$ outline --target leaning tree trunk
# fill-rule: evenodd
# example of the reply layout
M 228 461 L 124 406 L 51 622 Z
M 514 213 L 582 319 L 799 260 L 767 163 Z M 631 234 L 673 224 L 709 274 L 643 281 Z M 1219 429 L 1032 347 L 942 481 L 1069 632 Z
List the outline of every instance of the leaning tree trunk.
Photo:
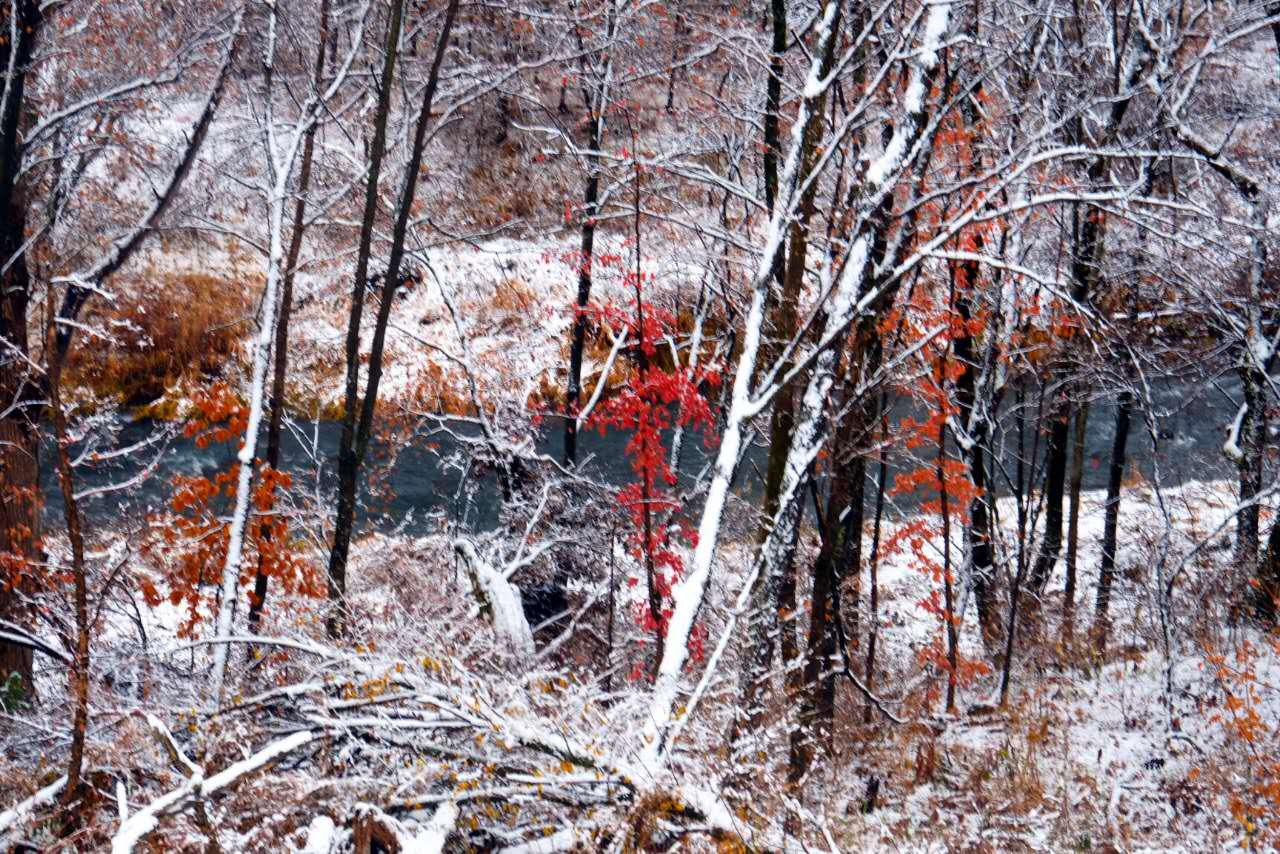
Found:
M 1260 515 L 1257 497 L 1262 488 L 1262 471 L 1266 432 L 1265 403 L 1265 378 L 1261 371 L 1249 364 L 1240 369 L 1244 400 L 1244 411 L 1239 430 L 1237 467 L 1241 510 L 1237 517 L 1236 561 L 1248 578 L 1253 578 L 1258 564 L 1260 533 Z
M 759 723 L 766 686 L 751 683 L 767 671 L 773 656 L 773 632 L 779 632 L 787 696 L 792 699 L 799 691 L 801 675 L 796 668 L 800 650 L 796 620 L 796 575 L 793 561 L 788 560 L 775 567 L 781 572 L 761 572 L 753 595 L 747 633 L 755 646 L 743 675 L 745 694 L 754 698 L 747 705 L 753 729 Z M 810 222 L 815 209 L 817 182 L 808 181 L 818 157 L 818 144 L 824 130 L 823 116 L 826 102 L 825 90 L 814 100 L 802 133 L 799 168 L 794 186 L 803 188 L 795 215 L 788 229 L 788 243 L 781 294 L 770 315 L 771 342 L 764 349 L 764 366 L 776 364 L 795 334 L 799 323 L 798 306 L 805 275 Z M 757 543 L 763 545 L 771 536 L 772 526 L 778 523 L 778 512 L 786 467 L 792 446 L 796 423 L 795 388 L 786 386 L 776 394 L 771 415 L 762 522 L 757 532 Z M 828 39 L 825 53 L 820 56 L 820 76 L 828 76 L 834 57 L 834 39 Z M 790 359 L 783 359 L 778 374 L 784 374 L 792 368 Z M 773 270 L 777 273 L 779 261 L 775 257 Z M 833 25 L 838 29 L 840 14 Z

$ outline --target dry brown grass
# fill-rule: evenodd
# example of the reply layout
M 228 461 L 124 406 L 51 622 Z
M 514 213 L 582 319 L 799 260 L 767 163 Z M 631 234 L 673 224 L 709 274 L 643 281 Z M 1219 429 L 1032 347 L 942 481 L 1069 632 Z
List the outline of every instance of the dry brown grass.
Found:
M 131 294 L 111 303 L 94 301 L 83 321 L 91 327 L 107 330 L 114 341 L 95 336 L 81 337 L 68 366 L 68 381 L 87 390 L 96 399 L 112 399 L 125 406 L 142 406 L 160 399 L 169 388 L 195 383 L 221 374 L 239 357 L 239 346 L 251 308 L 250 295 L 259 288 L 259 282 L 227 278 L 201 272 L 160 272 L 151 267 L 139 276 Z

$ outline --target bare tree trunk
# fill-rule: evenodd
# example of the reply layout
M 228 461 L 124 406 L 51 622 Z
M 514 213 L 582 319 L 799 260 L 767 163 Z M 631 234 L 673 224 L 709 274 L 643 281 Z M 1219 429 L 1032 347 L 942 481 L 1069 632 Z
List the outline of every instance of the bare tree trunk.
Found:
M 1001 663 L 1001 676 L 999 698 L 999 706 L 1004 707 L 1007 702 L 1011 679 L 1012 663 L 1016 640 L 1016 633 L 1020 595 L 1026 579 L 1027 560 L 1028 517 L 1027 508 L 1029 487 L 1027 483 L 1026 432 L 1026 417 L 1024 409 L 1024 393 L 1020 385 L 1017 392 L 1016 408 L 1018 427 L 1018 448 L 1014 489 L 1018 520 L 1018 543 L 1016 572 L 1011 586 L 1008 616 L 1005 631 L 1005 645 Z M 1033 464 L 1035 452 L 1033 447 Z
M 769 75 L 766 85 L 766 100 L 764 120 L 764 138 L 765 148 L 763 155 L 764 185 L 767 209 L 772 213 L 778 192 L 778 166 L 781 153 L 780 134 L 780 121 L 782 78 L 784 71 L 784 56 L 788 47 L 788 29 L 786 0 L 770 0 L 770 16 L 772 20 L 772 40 L 769 67 Z M 774 275 L 780 286 L 782 282 L 781 256 L 780 252 L 775 261 Z
M 1064 360 L 1058 364 L 1054 372 L 1061 385 L 1051 405 L 1049 434 L 1046 450 L 1045 529 L 1030 577 L 1030 586 L 1035 594 L 1029 605 L 1034 615 L 1038 612 L 1039 598 L 1058 560 L 1062 545 L 1063 504 L 1068 456 L 1068 436 L 1073 403 L 1071 399 L 1073 385 L 1067 375 L 1067 366 Z M 1100 208 L 1086 207 L 1080 222 L 1078 204 L 1073 210 L 1073 219 L 1071 275 L 1072 281 L 1071 299 L 1078 304 L 1084 304 L 1091 298 L 1100 279 L 1106 232 L 1105 213 Z M 1113 102 L 1102 139 L 1110 139 L 1120 125 L 1131 101 L 1131 96 L 1123 96 Z M 1108 159 L 1102 155 L 1094 155 L 1090 160 L 1087 174 L 1090 186 L 1099 186 L 1105 177 Z M 1080 144 L 1086 140 L 1082 122 L 1079 118 L 1073 126 L 1073 142 Z M 1142 67 L 1140 63 L 1134 63 L 1127 76 L 1129 85 Z M 1120 75 L 1116 74 L 1116 85 L 1120 86 Z
M 790 225 L 781 296 L 770 315 L 772 342 L 765 349 L 764 365 L 774 362 L 795 334 L 798 324 L 798 306 L 806 270 L 809 225 L 815 209 L 817 182 L 805 184 L 816 163 L 818 143 L 824 129 L 825 91 L 815 100 L 804 129 L 796 187 L 804 187 L 794 219 Z M 772 632 L 778 630 L 787 697 L 794 699 L 799 692 L 802 675 L 798 667 L 800 646 L 796 615 L 796 572 L 794 561 L 786 560 L 777 577 L 762 572 L 752 599 L 748 636 L 755 638 L 749 669 L 758 675 L 766 672 L 771 662 L 773 645 Z M 780 389 L 773 402 L 762 512 L 764 521 L 757 532 L 757 543 L 764 544 L 777 520 L 781 489 L 796 423 L 795 387 Z M 827 76 L 834 57 L 834 40 L 821 58 L 821 76 Z M 748 706 L 760 710 L 765 686 L 752 684 L 746 690 L 756 699 Z M 785 15 L 785 4 L 775 3 L 773 13 Z M 791 361 L 784 361 L 779 373 L 790 371 Z M 833 26 L 839 28 L 839 15 Z
M 67 535 L 72 554 L 75 634 L 71 671 L 71 693 L 73 701 L 73 719 L 64 803 L 71 805 L 79 798 L 87 730 L 89 698 L 90 636 L 87 583 L 83 535 L 68 448 L 69 442 L 61 397 L 61 370 L 64 359 L 56 343 L 51 299 L 46 303 L 48 320 L 45 352 L 48 360 L 47 371 L 50 399 L 50 408 L 55 436 L 55 455 L 59 484 L 63 499 Z
M 334 540 L 329 563 L 329 596 L 336 606 L 327 621 L 327 633 L 334 638 L 346 632 L 346 568 L 354 518 L 358 477 L 370 439 L 381 374 L 386 331 L 393 301 L 401 282 L 400 267 L 426 141 L 426 131 L 444 57 L 460 0 L 449 0 L 417 117 L 411 154 L 406 164 L 394 214 L 390 255 L 380 294 L 363 399 L 359 396 L 360 323 L 367 286 L 369 258 L 378 203 L 378 183 L 384 151 L 391 90 L 405 0 L 394 0 L 386 45 L 386 55 L 379 85 L 379 98 L 353 290 L 346 346 L 346 382 L 343 427 L 339 450 L 339 498 Z
M 842 423 L 833 444 L 831 489 L 826 508 L 820 517 L 821 547 L 812 571 L 813 585 L 810 601 L 808 633 L 797 726 L 790 733 L 788 782 L 797 785 L 810 769 L 818 744 L 830 752 L 834 714 L 834 661 L 837 651 L 838 632 L 834 622 L 841 618 L 835 607 L 836 588 L 850 572 L 856 577 L 860 571 L 865 469 L 865 459 L 856 453 L 855 445 L 865 429 L 867 407 L 859 404 Z M 815 484 L 811 484 L 817 502 Z
M 1046 480 L 1044 502 L 1044 532 L 1029 580 L 1029 586 L 1032 597 L 1029 608 L 1033 615 L 1039 613 L 1039 599 L 1059 558 L 1063 540 L 1064 506 L 1068 444 L 1071 415 L 1070 388 L 1064 379 L 1056 391 L 1049 416 L 1050 420 L 1046 444 Z
M 346 566 L 355 510 L 357 479 L 361 461 L 357 454 L 356 441 L 358 410 L 360 357 L 360 330 L 369 277 L 368 269 L 378 204 L 378 187 L 385 150 L 386 131 L 405 0 L 393 0 L 384 48 L 385 55 L 378 86 L 378 102 L 374 118 L 374 131 L 368 154 L 369 165 L 345 348 L 346 377 L 342 431 L 338 452 L 339 487 L 333 546 L 331 550 L 328 571 L 328 595 L 337 610 L 327 619 L 327 632 L 332 638 L 345 632 L 345 614 Z
M 1109 630 L 1109 607 L 1113 584 L 1117 545 L 1119 514 L 1133 399 L 1133 395 L 1127 389 L 1121 393 L 1117 402 L 1116 425 L 1108 476 L 1107 494 L 1104 515 L 1104 524 L 1099 583 L 1096 599 L 1093 631 L 1095 648 L 1099 657 L 1105 654 Z
M 288 359 L 289 326 L 293 299 L 293 284 L 299 260 L 305 228 L 306 197 L 310 184 L 314 147 L 314 138 L 319 123 L 313 123 L 306 133 L 300 167 L 291 236 L 281 288 L 280 307 L 275 334 L 271 408 L 268 427 L 266 465 L 277 472 L 280 467 L 280 448 Z M 248 615 L 249 634 L 257 634 L 268 588 L 268 576 L 264 573 L 261 553 Z M 324 74 L 325 46 L 329 40 L 329 0 L 321 0 L 317 54 L 313 74 L 315 90 L 320 90 Z M 269 523 L 262 526 L 261 537 L 269 540 L 271 527 Z
M 34 425 L 28 423 L 21 411 L 0 419 L 0 506 L 0 567 L 3 571 L 3 581 L 0 585 L 0 619 L 19 624 L 27 622 L 24 598 L 33 588 L 30 572 L 38 560 L 37 545 L 39 536 L 38 467 L 38 438 Z M 23 696 L 34 696 L 34 662 L 32 648 L 14 642 L 4 641 L 0 643 L 0 686 L 15 675 L 20 679 Z
M 1266 433 L 1266 406 L 1265 376 L 1249 362 L 1239 370 L 1242 382 L 1245 410 L 1239 433 L 1240 456 L 1237 462 L 1241 510 L 1237 517 L 1236 561 L 1248 578 L 1254 578 L 1258 565 L 1260 534 L 1260 510 L 1256 498 L 1262 488 L 1263 461 Z
M 648 606 L 653 627 L 655 650 L 652 667 L 654 677 L 663 655 L 665 628 L 662 613 L 662 604 L 653 552 L 655 546 L 652 503 L 653 487 L 651 468 L 641 472 L 641 494 L 644 546 L 642 550 L 646 572 Z M 642 286 L 641 174 L 639 162 L 634 163 L 633 186 L 633 203 L 634 253 L 633 285 L 636 304 L 637 352 L 638 366 L 642 377 L 651 369 L 646 348 L 644 309 Z M 631 131 L 632 151 L 639 151 L 633 126 Z
M 864 680 L 869 692 L 874 692 L 876 659 L 879 623 L 879 594 L 878 577 L 881 531 L 888 475 L 887 457 L 888 435 L 888 420 L 885 411 L 885 402 L 882 397 L 880 406 L 881 434 L 875 506 L 868 571 L 869 590 L 868 599 L 868 637 Z M 868 696 L 864 711 L 864 723 L 871 723 L 873 704 Z
M 613 67 L 612 44 L 616 29 L 616 2 L 610 3 L 606 28 L 606 56 L 603 72 L 592 93 L 591 120 L 586 156 L 588 175 L 584 198 L 584 208 L 579 261 L 578 288 L 570 344 L 570 360 L 565 409 L 565 426 L 563 460 L 566 466 L 575 466 L 577 458 L 577 412 L 581 394 L 581 376 L 587 325 L 586 311 L 592 290 L 592 267 L 594 259 L 594 243 L 598 216 L 601 161 L 600 150 L 606 129 L 605 117 L 609 101 Z
M 962 443 L 962 453 L 976 494 L 970 502 L 966 542 L 978 621 L 984 644 L 989 649 L 997 647 L 1002 634 L 996 602 L 994 562 L 987 476 L 987 447 L 989 443 L 991 413 L 980 411 L 977 401 L 979 367 L 974 338 L 968 327 L 973 315 L 970 290 L 976 283 L 980 271 L 976 262 L 965 262 L 954 295 L 955 309 L 961 320 L 963 333 L 953 340 L 955 356 L 964 369 L 956 381 L 956 394 L 960 422 L 967 432 L 967 441 Z M 992 363 L 988 370 L 994 370 L 994 354 L 989 351 L 988 359 Z M 989 334 L 996 336 L 1000 331 L 994 328 Z M 997 346 L 993 340 L 988 348 Z M 993 400 L 991 409 L 997 408 Z
M 683 23 L 683 15 L 677 11 L 673 18 L 672 46 L 665 109 L 667 113 L 672 113 L 674 108 L 675 83 L 677 71 L 676 67 L 679 57 L 679 47 L 684 28 Z
M 1077 411 L 1074 426 L 1069 494 L 1069 515 L 1065 564 L 1066 582 L 1063 610 L 1063 629 L 1066 640 L 1070 643 L 1074 636 L 1075 604 L 1077 585 L 1077 566 L 1080 501 L 1083 476 L 1089 406 L 1086 401 Z
M 944 619 L 946 624 L 947 652 L 949 671 L 947 678 L 946 707 L 947 713 L 953 713 L 955 709 L 958 667 L 958 629 L 956 622 L 953 601 L 953 585 L 951 575 L 951 559 L 950 542 L 951 536 L 948 493 L 946 483 L 945 466 L 946 428 L 944 423 L 939 434 L 936 472 L 939 483 L 941 520 L 942 524 L 944 601 Z
M 1255 612 L 1259 619 L 1272 626 L 1276 626 L 1280 612 L 1280 520 L 1272 524 L 1269 537 L 1265 564 L 1259 569 L 1258 576 L 1259 583 L 1253 594 Z
M 5 75 L 3 87 L 3 111 L 0 115 L 0 211 L 6 218 L 0 229 L 0 264 L 8 268 L 0 277 L 0 381 L 0 469 L 0 619 L 25 624 L 24 595 L 32 591 L 31 570 L 37 558 L 39 523 L 38 437 L 32 400 L 40 396 L 34 388 L 26 365 L 29 280 L 25 251 L 26 206 L 18 185 L 22 154 L 21 126 L 26 105 L 24 95 L 33 49 L 44 19 L 40 3 L 30 0 L 0 4 L 0 32 L 17 34 L 16 42 L 6 37 L 0 41 L 0 67 L 15 70 Z M 16 643 L 0 640 L 0 685 L 16 673 L 27 696 L 34 696 L 34 666 L 32 649 Z

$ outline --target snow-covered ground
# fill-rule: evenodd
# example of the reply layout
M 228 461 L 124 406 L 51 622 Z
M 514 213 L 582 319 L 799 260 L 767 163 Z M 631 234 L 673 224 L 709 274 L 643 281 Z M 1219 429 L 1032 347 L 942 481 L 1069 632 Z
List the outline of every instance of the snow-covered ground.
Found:
M 1102 496 L 1088 493 L 1083 501 L 1076 647 L 1027 639 L 1017 646 L 1008 709 L 997 709 L 998 674 L 979 675 L 961 688 L 956 715 L 945 714 L 939 696 L 943 678 L 921 664 L 920 653 L 942 637 L 940 622 L 920 606 L 938 583 L 908 548 L 887 552 L 881 562 L 876 692 L 902 724 L 874 713 L 865 724 L 863 697 L 842 682 L 837 693 L 836 756 L 809 785 L 799 811 L 807 851 L 1245 851 L 1249 828 L 1232 815 L 1230 799 L 1265 781 L 1246 741 L 1234 736 L 1227 690 L 1248 700 L 1269 739 L 1280 721 L 1280 650 L 1243 622 L 1229 620 L 1225 513 L 1232 504 L 1230 484 L 1190 484 L 1158 494 L 1142 483 L 1127 488 L 1122 512 L 1111 642 L 1105 662 L 1085 653 L 1097 579 Z M 334 658 L 314 658 L 322 637 L 322 613 L 312 600 L 276 600 L 261 633 L 283 639 L 261 677 L 242 673 L 253 662 L 235 657 L 236 704 L 263 711 L 296 701 L 312 727 L 422 727 L 423 743 L 473 744 L 475 758 L 400 762 L 394 738 L 350 767 L 381 767 L 333 789 L 313 790 L 284 763 L 210 802 L 211 817 L 238 827 L 223 839 L 236 850 L 314 850 L 334 822 L 341 828 L 359 801 L 422 803 L 387 824 L 407 840 L 431 832 L 444 804 L 456 804 L 460 828 L 486 801 L 469 799 L 455 781 L 473 779 L 472 788 L 520 787 L 521 774 L 543 774 L 549 791 L 573 790 L 587 756 L 605 780 L 614 768 L 636 773 L 648 682 L 622 679 L 644 639 L 629 617 L 642 589 L 621 582 L 639 570 L 618 546 L 618 675 L 608 696 L 587 676 L 602 651 L 591 644 L 529 654 L 509 602 L 481 599 L 446 537 L 407 538 L 378 535 L 359 541 L 352 552 L 354 645 Z M 233 714 L 214 726 L 201 721 L 204 687 L 137 670 L 139 624 L 124 612 L 113 615 L 98 654 L 121 712 L 135 707 L 193 725 L 177 738 L 213 772 L 233 761 L 250 762 L 269 736 L 249 718 Z M 720 799 L 720 780 L 740 777 L 743 765 L 726 762 L 722 740 L 738 699 L 736 642 L 673 749 L 673 786 L 694 786 L 692 797 Z M 90 739 L 95 765 L 126 780 L 129 802 L 144 804 L 177 782 L 143 730 L 116 717 Z M 776 726 L 748 787 L 759 800 L 743 814 L 719 805 L 763 851 L 792 847 L 767 832 L 784 810 L 785 741 Z M 736 540 L 719 552 L 703 621 L 714 641 L 737 594 L 750 545 Z M 554 809 L 521 796 L 510 820 L 514 840 L 531 819 L 588 841 L 593 828 L 617 826 L 631 808 L 602 805 L 561 828 Z M 148 637 L 173 638 L 187 613 L 166 602 L 140 613 Z M 1240 650 L 1246 638 L 1254 644 L 1248 688 L 1222 670 L 1210 654 Z M 399 704 L 434 692 L 451 708 L 445 730 Z M 1169 656 L 1152 590 L 1174 571 Z M 1063 579 L 1060 566 L 1043 604 L 1048 636 L 1056 639 Z M 964 656 L 987 663 L 971 608 L 962 627 Z M 184 643 L 159 658 L 181 668 L 208 653 Z M 566 755 L 522 754 L 518 745 L 543 740 L 562 742 Z M 857 630 L 862 636 L 854 657 L 865 655 L 867 581 L 864 575 Z M 25 774 L 5 795 L 9 803 L 38 782 Z M 571 605 L 585 605 L 593 590 L 578 584 L 570 590 Z M 455 800 L 440 801 L 441 781 L 454 780 Z M 513 545 L 484 557 L 499 561 L 522 553 Z M 482 772 L 506 754 L 514 769 Z M 845 619 L 852 626 L 855 606 L 846 590 Z M 861 809 L 874 778 L 875 809 Z M 691 686 L 706 661 L 694 663 L 685 679 Z M 528 570 L 516 570 L 508 579 L 519 589 Z M 1271 817 L 1252 817 L 1269 832 Z

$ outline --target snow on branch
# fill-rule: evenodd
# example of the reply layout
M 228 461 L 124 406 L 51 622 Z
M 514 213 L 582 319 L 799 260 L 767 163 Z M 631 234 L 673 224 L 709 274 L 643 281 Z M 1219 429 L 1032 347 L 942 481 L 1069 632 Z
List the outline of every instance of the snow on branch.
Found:
M 193 763 L 181 752 L 168 729 L 156 718 L 148 716 L 148 723 L 157 734 L 166 750 L 177 757 L 175 761 L 187 771 L 189 775 L 183 785 L 153 801 L 123 822 L 112 840 L 111 854 L 129 854 L 141 840 L 155 830 L 162 816 L 179 812 L 191 803 L 228 787 L 315 739 L 318 734 L 310 730 L 298 732 L 270 744 L 250 757 L 232 764 L 222 771 L 206 779 L 202 768 Z
M 230 40 L 221 65 L 198 118 L 187 134 L 187 143 L 165 186 L 157 193 L 155 201 L 132 229 L 112 242 L 107 251 L 85 270 L 53 281 L 69 285 L 58 314 L 57 347 L 64 358 L 75 328 L 71 325 L 92 293 L 99 292 L 103 282 L 126 263 L 174 200 L 193 166 L 216 113 L 242 40 L 244 12 L 243 6 L 235 15 Z
M 507 574 L 496 569 L 482 558 L 471 541 L 458 538 L 453 545 L 455 551 L 463 561 L 481 612 L 491 620 L 498 635 L 506 641 L 514 651 L 523 656 L 532 656 L 535 651 L 532 633 L 524 613 L 519 587 L 508 580 Z
M 3 834 L 23 820 L 38 808 L 51 804 L 67 784 L 67 776 L 63 775 L 52 783 L 36 792 L 35 794 L 0 814 L 0 834 Z
M 771 273 L 772 259 L 782 239 L 782 228 L 795 201 L 794 192 L 776 210 L 789 212 L 780 220 L 775 217 L 756 279 L 756 290 L 745 326 L 743 348 L 735 377 L 732 400 L 713 479 L 699 528 L 699 539 L 690 573 L 673 591 L 674 607 L 668 630 L 668 636 L 650 704 L 640 762 L 652 773 L 660 771 L 665 757 L 665 745 L 688 652 L 688 639 L 705 594 L 727 492 L 741 438 L 742 424 L 759 405 L 750 396 L 749 375 L 753 372 L 763 316 L 763 290 Z M 880 203 L 916 147 L 920 134 L 930 78 L 937 64 L 939 47 L 948 28 L 950 3 L 939 3 L 929 8 L 919 53 L 914 58 L 910 80 L 902 99 L 903 118 L 882 154 L 865 168 L 861 200 L 864 210 L 860 225 L 864 230 L 852 244 L 844 262 L 824 337 L 834 344 L 857 313 L 869 305 L 873 294 L 861 294 L 871 241 L 866 229 L 867 212 Z M 802 422 L 797 428 L 793 452 L 787 463 L 788 486 L 784 486 L 780 517 L 789 502 L 793 508 L 804 469 L 795 468 L 815 455 L 826 437 L 822 411 L 837 362 L 838 346 L 822 349 L 804 397 Z M 795 124 L 784 187 L 794 186 L 803 140 L 800 133 L 814 104 L 807 99 Z M 832 1 L 824 14 L 821 43 L 832 36 L 831 26 L 838 3 Z M 823 50 L 815 51 L 809 80 L 819 79 Z M 805 93 L 821 94 L 821 87 L 809 86 Z

